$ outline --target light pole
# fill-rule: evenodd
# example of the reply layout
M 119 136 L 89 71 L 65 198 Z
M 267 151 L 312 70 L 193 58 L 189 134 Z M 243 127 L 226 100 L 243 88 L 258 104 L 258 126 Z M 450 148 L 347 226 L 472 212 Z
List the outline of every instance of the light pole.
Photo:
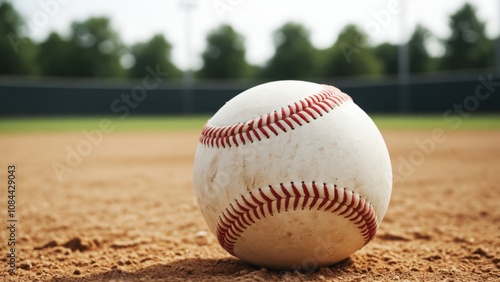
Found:
M 193 108 L 192 98 L 193 74 L 193 67 L 192 60 L 193 56 L 192 47 L 192 20 L 191 18 L 192 12 L 196 6 L 198 0 L 181 0 L 180 5 L 184 12 L 184 33 L 186 62 L 186 66 L 183 72 L 183 92 L 182 105 L 183 113 L 188 114 L 192 112 Z
M 398 46 L 398 73 L 399 95 L 399 105 L 398 105 L 400 113 L 409 113 L 411 110 L 410 100 L 409 79 L 409 70 L 410 66 L 409 55 L 409 40 L 407 37 L 407 25 L 408 9 L 408 5 L 407 1 L 400 1 L 401 8 L 399 28 L 400 30 L 400 43 Z
M 498 34 L 495 43 L 495 55 L 496 69 L 496 73 L 497 77 L 500 77 L 500 34 Z M 496 3 L 498 3 L 498 7 L 496 7 L 496 10 L 499 11 L 500 9 L 500 1 Z

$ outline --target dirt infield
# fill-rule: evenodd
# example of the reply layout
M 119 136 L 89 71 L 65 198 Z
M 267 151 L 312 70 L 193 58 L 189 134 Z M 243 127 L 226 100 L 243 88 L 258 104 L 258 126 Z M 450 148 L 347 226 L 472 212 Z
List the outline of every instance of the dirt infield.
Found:
M 392 157 L 395 182 L 390 207 L 374 241 L 339 264 L 312 272 L 275 272 L 247 265 L 224 252 L 205 224 L 194 200 L 191 177 L 193 160 L 198 136 L 194 133 L 120 133 L 105 135 L 102 144 L 94 145 L 79 133 L 26 134 L 0 135 L 0 220 L 8 227 L 7 188 L 8 164 L 16 164 L 16 228 L 15 233 L 16 275 L 8 275 L 8 228 L 0 228 L 0 247 L 2 266 L 0 281 L 152 281 L 219 280 L 258 281 L 270 280 L 385 281 L 499 281 L 500 274 L 500 131 L 465 131 L 447 132 L 433 139 L 432 131 L 384 131 L 384 135 Z M 85 154 L 80 158 L 67 152 L 78 149 Z M 58 163 L 60 181 L 52 165 Z

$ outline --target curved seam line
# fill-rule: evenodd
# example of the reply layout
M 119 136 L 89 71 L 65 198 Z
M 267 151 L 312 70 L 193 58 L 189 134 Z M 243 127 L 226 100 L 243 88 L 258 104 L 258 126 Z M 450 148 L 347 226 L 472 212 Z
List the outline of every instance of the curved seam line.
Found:
M 320 185 L 313 181 L 310 185 L 302 181 L 300 185 L 296 185 L 293 181 L 286 185 L 280 182 L 280 189 L 276 189 L 270 185 L 265 188 L 260 188 L 254 193 L 250 192 L 245 195 L 241 195 L 242 202 L 236 199 L 222 212 L 217 223 L 217 237 L 220 245 L 231 254 L 234 255 L 234 246 L 239 238 L 248 227 L 267 216 L 274 216 L 274 213 L 279 213 L 288 211 L 292 205 L 293 210 L 300 210 L 318 208 L 315 210 L 333 213 L 351 221 L 359 230 L 365 245 L 374 238 L 378 225 L 377 219 L 372 205 L 358 194 L 351 191 L 324 183 Z M 304 199 L 301 206 L 299 203 L 301 198 Z M 323 196 L 320 189 L 318 186 L 322 186 L 323 192 Z M 295 201 L 289 201 L 295 197 Z
M 248 144 L 247 141 L 251 143 L 257 141 L 261 141 L 264 137 L 268 139 L 273 135 L 277 136 L 281 132 L 287 132 L 287 127 L 291 130 L 295 129 L 295 125 L 301 126 L 319 118 L 330 111 L 348 101 L 352 101 L 351 97 L 332 86 L 327 85 L 323 85 L 323 90 L 317 93 L 267 114 L 254 119 L 228 126 L 213 126 L 208 124 L 204 126 L 199 140 L 203 145 L 211 147 L 223 148 Z M 252 133 L 255 138 L 252 138 Z

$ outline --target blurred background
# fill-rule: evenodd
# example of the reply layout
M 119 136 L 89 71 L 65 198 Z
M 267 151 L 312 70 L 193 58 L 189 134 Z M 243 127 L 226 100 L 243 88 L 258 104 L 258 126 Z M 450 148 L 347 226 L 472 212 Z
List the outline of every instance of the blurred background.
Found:
M 369 113 L 442 113 L 475 94 L 478 84 L 492 93 L 497 86 L 494 81 L 500 74 L 500 2 L 493 0 L 447 1 L 401 1 L 391 0 L 334 2 L 325 0 L 302 1 L 226 0 L 173 0 L 169 1 L 147 0 L 74 1 L 70 0 L 0 1 L 0 116 L 53 116 L 84 115 L 188 115 L 213 113 L 237 93 L 257 84 L 278 79 L 299 79 L 335 85 L 352 96 L 357 103 Z M 500 108 L 499 94 L 473 107 L 478 112 L 498 112 Z

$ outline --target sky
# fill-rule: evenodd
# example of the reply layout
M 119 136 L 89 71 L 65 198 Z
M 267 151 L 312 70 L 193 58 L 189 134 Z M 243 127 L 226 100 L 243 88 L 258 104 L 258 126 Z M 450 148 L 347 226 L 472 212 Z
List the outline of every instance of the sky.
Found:
M 479 18 L 486 23 L 488 37 L 496 37 L 500 32 L 500 0 L 457 0 L 449 1 L 427 0 L 351 0 L 343 1 L 321 0 L 271 0 L 121 0 L 88 0 L 84 1 L 70 0 L 44 0 L 30 1 L 12 0 L 13 5 L 21 14 L 30 27 L 27 32 L 30 37 L 38 41 L 44 40 L 52 30 L 66 35 L 73 21 L 82 21 L 92 16 L 106 16 L 111 18 L 113 28 L 118 31 L 125 44 L 130 45 L 137 42 L 147 40 L 157 33 L 162 33 L 173 45 L 172 56 L 175 64 L 184 69 L 190 65 L 197 69 L 201 64 L 200 55 L 205 47 L 207 33 L 224 23 L 232 25 L 235 30 L 244 36 L 248 62 L 255 64 L 264 64 L 274 53 L 272 33 L 286 22 L 292 21 L 301 23 L 310 31 L 313 44 L 318 48 L 327 48 L 333 44 L 342 28 L 351 22 L 359 25 L 370 37 L 372 43 L 390 42 L 395 43 L 407 39 L 417 24 L 421 24 L 432 31 L 437 38 L 446 38 L 450 33 L 449 26 L 449 17 L 467 1 L 477 7 Z M 430 46 L 435 55 L 443 51 L 437 40 Z M 186 18 L 185 5 L 192 6 L 190 16 Z M 186 32 L 189 25 L 191 32 Z

